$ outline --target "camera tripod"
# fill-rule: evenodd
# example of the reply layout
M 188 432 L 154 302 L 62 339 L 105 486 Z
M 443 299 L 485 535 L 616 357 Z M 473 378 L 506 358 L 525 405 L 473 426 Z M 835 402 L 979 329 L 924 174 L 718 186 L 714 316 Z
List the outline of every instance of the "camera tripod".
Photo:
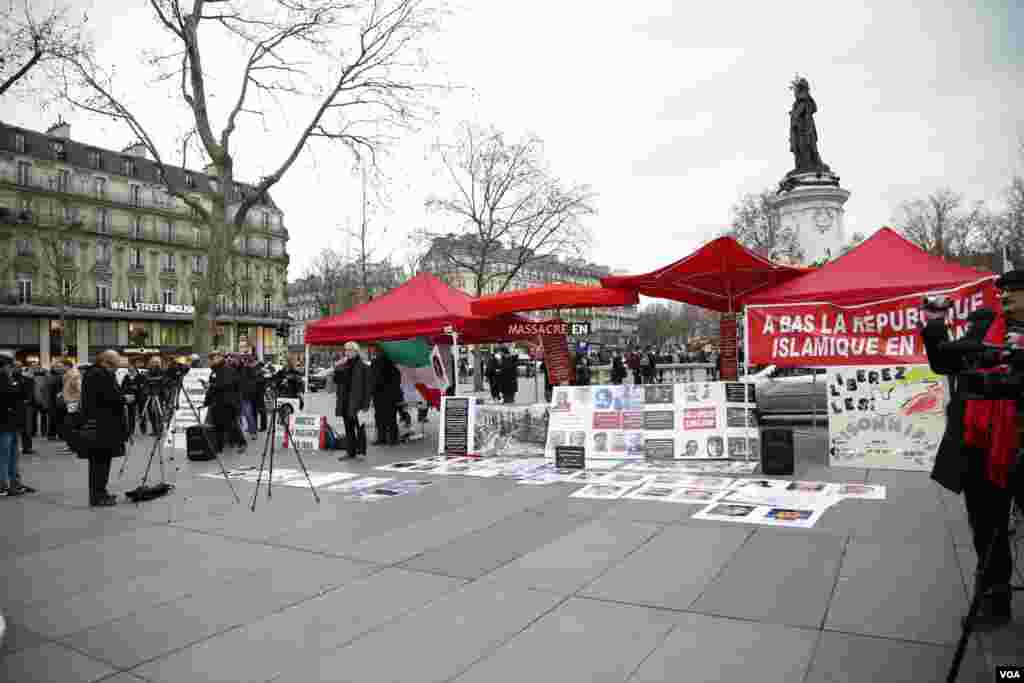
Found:
M 139 487 L 134 490 L 136 503 L 166 494 L 173 486 L 166 484 L 165 462 L 162 451 L 165 432 L 172 421 L 164 419 L 163 402 L 158 394 L 150 394 L 143 406 L 143 410 L 148 411 L 152 406 L 153 412 L 149 413 L 156 421 L 154 432 L 155 440 L 150 450 L 146 468 Z M 182 382 L 184 375 L 179 375 L 172 387 L 170 406 L 176 406 L 179 397 L 184 395 L 198 426 L 203 424 L 200 414 L 188 392 L 183 389 Z M 216 459 L 226 482 L 236 502 L 241 502 L 221 458 L 211 442 L 205 430 L 201 430 L 207 451 Z M 146 487 L 154 460 L 158 460 L 161 477 L 161 484 L 151 487 Z M 119 476 L 123 476 L 127 461 L 125 457 Z
M 278 399 L 277 393 L 272 389 L 268 389 L 268 393 L 273 399 L 273 405 L 267 422 L 268 426 L 254 492 L 250 509 L 254 511 L 265 468 L 269 463 L 267 482 L 267 496 L 268 500 L 272 498 L 272 484 L 277 431 L 279 422 L 301 468 L 316 502 L 320 504 L 320 498 L 311 480 L 309 473 L 289 427 L 287 416 L 291 415 L 291 411 L 282 411 Z

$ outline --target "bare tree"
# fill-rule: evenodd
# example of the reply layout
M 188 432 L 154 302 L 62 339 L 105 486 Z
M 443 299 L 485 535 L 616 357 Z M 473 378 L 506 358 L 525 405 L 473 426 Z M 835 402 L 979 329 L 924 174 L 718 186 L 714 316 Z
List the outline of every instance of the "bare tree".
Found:
M 40 246 L 40 260 L 43 270 L 43 284 L 44 296 L 56 302 L 61 326 L 61 356 L 66 355 L 67 338 L 72 327 L 68 326 L 67 309 L 73 306 L 82 293 L 82 272 L 80 243 L 76 240 L 72 223 L 59 223 L 44 231 L 39 231 L 38 235 Z M 78 352 L 81 357 L 84 350 L 79 349 Z
M 947 188 L 940 188 L 925 198 L 904 202 L 900 207 L 900 214 L 895 223 L 902 233 L 910 240 L 929 253 L 944 258 L 953 258 L 970 255 L 978 227 L 984 220 L 985 215 L 984 208 L 979 202 L 966 210 L 962 210 L 963 196 Z
M 471 276 L 473 295 L 505 291 L 523 270 L 550 262 L 558 257 L 583 256 L 591 244 L 591 234 L 581 220 L 595 214 L 595 195 L 589 186 L 566 184 L 554 177 L 543 161 L 543 143 L 537 136 L 530 136 L 519 142 L 510 143 L 495 129 L 484 130 L 466 123 L 462 125 L 458 139 L 454 145 L 438 148 L 453 187 L 450 196 L 430 198 L 426 206 L 455 221 L 461 239 L 443 248 L 434 248 L 440 243 L 438 234 L 424 231 L 420 236 L 421 243 L 429 244 L 428 261 L 442 273 L 459 272 Z M 482 389 L 482 353 L 478 350 L 474 360 L 474 382 L 477 390 Z
M 350 265 L 340 253 L 333 249 L 326 248 L 321 250 L 305 272 L 303 283 L 312 298 L 320 316 L 325 317 L 344 309 L 349 303 L 346 299 L 356 283 L 352 280 L 352 271 Z
M 422 110 L 422 96 L 433 87 L 418 80 L 422 65 L 413 64 L 419 40 L 435 28 L 436 11 L 423 0 L 269 0 L 264 3 L 248 3 L 241 0 L 191 0 L 148 0 L 155 19 L 176 45 L 176 49 L 149 60 L 160 71 L 157 79 L 178 84 L 180 96 L 190 112 L 190 124 L 212 166 L 216 181 L 206 191 L 210 206 L 173 181 L 147 125 L 126 106 L 109 74 L 92 59 L 69 57 L 64 60 L 62 96 L 75 107 L 123 122 L 144 145 L 161 171 L 169 193 L 192 209 L 198 221 L 210 228 L 209 266 L 195 306 L 195 350 L 201 353 L 209 348 L 211 325 L 211 301 L 226 289 L 228 262 L 238 240 L 246 231 L 248 212 L 263 201 L 294 164 L 311 139 L 323 138 L 343 144 L 357 159 L 367 158 L 372 168 L 377 168 L 377 157 L 394 139 L 393 133 L 413 124 Z M 319 103 L 277 167 L 246 192 L 238 184 L 232 140 L 243 116 L 264 118 L 259 106 L 265 97 L 277 101 L 286 96 Z M 204 52 L 205 38 L 213 30 L 246 46 L 247 58 L 219 135 L 210 113 L 211 69 L 216 62 L 215 53 Z M 319 59 L 333 70 L 329 83 L 316 83 L 308 59 Z M 187 139 L 181 151 L 184 167 Z
M 792 262 L 802 262 L 804 254 L 800 244 L 798 234 L 791 228 L 780 226 L 773 204 L 775 193 L 771 190 L 765 190 L 757 194 L 745 194 L 732 208 L 731 229 L 725 232 L 752 251 L 766 258 L 773 259 L 786 259 Z
M 862 243 L 866 238 L 861 232 L 854 232 L 846 245 L 841 248 L 840 255 L 844 255 Z
M 18 85 L 19 89 L 30 83 L 35 71 L 46 68 L 67 57 L 76 58 L 92 55 L 93 49 L 91 42 L 85 32 L 87 16 L 84 12 L 80 19 L 71 17 L 69 8 L 55 3 L 48 13 L 40 14 L 38 4 L 25 0 L 17 3 L 11 0 L 7 7 L 0 7 L 0 97 Z

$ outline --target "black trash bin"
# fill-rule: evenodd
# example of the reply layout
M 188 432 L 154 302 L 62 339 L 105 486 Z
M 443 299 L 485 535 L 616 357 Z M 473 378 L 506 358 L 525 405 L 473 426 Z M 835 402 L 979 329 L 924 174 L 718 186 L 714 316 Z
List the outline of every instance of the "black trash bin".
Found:
M 217 452 L 221 451 L 221 446 L 219 442 L 219 435 L 211 425 L 193 425 L 186 428 L 186 454 L 189 461 L 204 461 L 213 460 Z M 211 444 L 215 450 L 211 453 L 210 448 Z

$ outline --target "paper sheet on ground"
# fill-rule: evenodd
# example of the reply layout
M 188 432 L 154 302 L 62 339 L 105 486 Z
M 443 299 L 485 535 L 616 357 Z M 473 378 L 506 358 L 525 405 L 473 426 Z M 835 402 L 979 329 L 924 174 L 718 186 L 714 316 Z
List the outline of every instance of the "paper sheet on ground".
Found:
M 618 499 L 631 490 L 634 486 L 597 483 L 592 483 L 573 493 L 570 497 L 580 498 L 606 499 L 604 500 Z
M 325 488 L 326 491 L 344 493 L 351 493 L 355 491 L 377 487 L 395 480 L 391 478 L 381 477 L 365 477 L 357 479 L 343 482 L 330 485 Z

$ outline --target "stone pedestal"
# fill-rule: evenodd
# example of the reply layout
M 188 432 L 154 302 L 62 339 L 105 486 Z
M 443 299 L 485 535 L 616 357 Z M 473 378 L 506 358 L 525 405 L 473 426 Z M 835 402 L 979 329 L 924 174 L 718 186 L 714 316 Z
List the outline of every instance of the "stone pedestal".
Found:
M 784 231 L 794 230 L 803 253 L 802 265 L 835 259 L 847 243 L 847 237 L 844 226 L 844 205 L 851 193 L 840 187 L 838 176 L 827 171 L 821 174 L 815 173 L 788 174 L 782 184 L 773 204 L 779 228 Z

